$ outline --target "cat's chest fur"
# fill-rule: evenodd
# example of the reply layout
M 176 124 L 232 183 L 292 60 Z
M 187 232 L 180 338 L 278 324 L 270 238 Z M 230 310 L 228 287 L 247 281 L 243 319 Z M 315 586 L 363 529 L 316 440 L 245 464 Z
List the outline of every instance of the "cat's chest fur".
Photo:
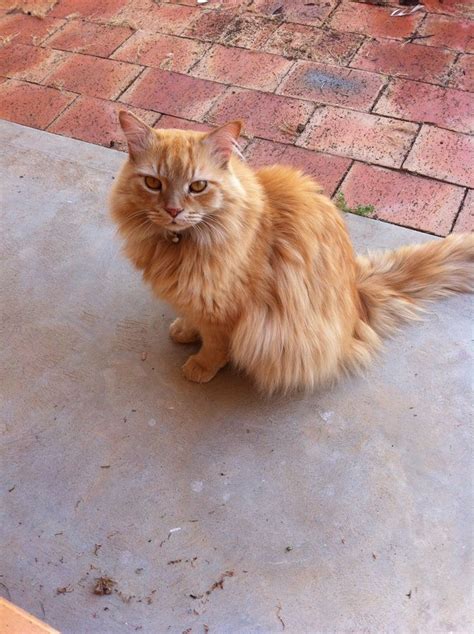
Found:
M 181 240 L 175 243 L 170 240 L 158 242 L 152 257 L 143 272 L 144 279 L 151 285 L 155 294 L 172 305 L 183 314 L 193 315 L 210 322 L 232 319 L 238 310 L 235 299 L 241 292 L 245 282 L 235 270 L 231 270 L 224 260 L 224 255 L 219 251 L 199 248 L 188 240 Z

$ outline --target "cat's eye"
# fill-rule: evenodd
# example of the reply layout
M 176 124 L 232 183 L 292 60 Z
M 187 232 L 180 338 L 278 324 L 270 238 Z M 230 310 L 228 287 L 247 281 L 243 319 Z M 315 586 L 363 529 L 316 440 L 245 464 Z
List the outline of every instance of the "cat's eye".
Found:
M 145 184 L 148 188 L 152 190 L 157 191 L 161 190 L 162 185 L 160 180 L 158 178 L 151 176 L 145 176 L 144 179 Z
M 190 191 L 194 193 L 200 193 L 202 192 L 206 189 L 207 185 L 207 181 L 203 180 L 199 180 L 191 183 L 189 187 Z

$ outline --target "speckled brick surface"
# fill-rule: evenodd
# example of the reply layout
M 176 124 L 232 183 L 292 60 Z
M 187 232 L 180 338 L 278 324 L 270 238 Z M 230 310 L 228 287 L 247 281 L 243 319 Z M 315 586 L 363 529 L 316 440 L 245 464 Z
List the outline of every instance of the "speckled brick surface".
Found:
M 474 118 L 474 48 L 472 13 L 469 0 L 424 0 L 422 9 L 404 17 L 391 16 L 398 0 L 316 0 L 210 0 L 202 4 L 194 0 L 7 0 L 0 4 L 0 117 L 117 149 L 124 148 L 115 117 L 120 107 L 132 107 L 149 122 L 200 129 L 236 116 L 245 120 L 249 159 L 259 165 L 281 159 L 309 172 L 332 192 L 350 182 L 363 206 L 371 189 L 372 164 L 389 168 L 393 176 L 381 180 L 402 187 L 403 210 L 393 202 L 393 185 L 378 194 L 375 214 L 387 221 L 440 235 L 460 227 L 473 230 L 472 214 L 466 213 L 466 201 L 471 201 L 472 171 L 469 166 Z M 426 192 L 436 192 L 436 205 L 424 206 Z M 357 174 L 366 174 L 370 181 L 354 184 Z M 334 174 L 339 174 L 340 158 L 346 166 L 336 183 Z M 342 181 L 349 171 L 350 181 Z

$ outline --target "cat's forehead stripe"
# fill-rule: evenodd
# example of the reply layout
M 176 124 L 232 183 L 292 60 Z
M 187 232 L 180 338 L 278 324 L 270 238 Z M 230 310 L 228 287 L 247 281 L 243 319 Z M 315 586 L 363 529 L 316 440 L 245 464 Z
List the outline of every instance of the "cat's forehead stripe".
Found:
M 158 172 L 163 176 L 174 180 L 181 179 L 190 179 L 195 172 L 197 161 L 197 145 L 195 139 L 180 138 L 164 139 L 159 143 L 157 161 Z

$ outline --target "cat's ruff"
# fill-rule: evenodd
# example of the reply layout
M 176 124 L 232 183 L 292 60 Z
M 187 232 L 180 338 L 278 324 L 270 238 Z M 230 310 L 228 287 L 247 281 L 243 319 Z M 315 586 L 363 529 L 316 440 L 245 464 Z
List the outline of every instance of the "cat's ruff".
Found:
M 276 166 L 253 170 L 235 155 L 235 145 L 240 132 L 240 122 L 232 122 L 207 133 L 178 130 L 153 130 L 130 113 L 120 112 L 120 120 L 129 145 L 129 157 L 115 181 L 110 198 L 111 213 L 123 239 L 125 253 L 157 295 L 173 306 L 181 317 L 169 331 L 174 341 L 202 340 L 200 351 L 189 358 L 182 370 L 188 380 L 207 382 L 229 361 L 245 371 L 265 393 L 303 388 L 312 389 L 349 371 L 364 369 L 381 346 L 382 338 L 392 335 L 401 322 L 417 317 L 422 301 L 460 292 L 472 292 L 474 285 L 474 237 L 469 234 L 452 235 L 445 239 L 364 256 L 355 256 L 342 215 L 313 179 L 290 167 Z M 170 232 L 168 209 L 180 209 L 180 232 Z M 150 176 L 157 191 L 149 191 L 143 181 Z

